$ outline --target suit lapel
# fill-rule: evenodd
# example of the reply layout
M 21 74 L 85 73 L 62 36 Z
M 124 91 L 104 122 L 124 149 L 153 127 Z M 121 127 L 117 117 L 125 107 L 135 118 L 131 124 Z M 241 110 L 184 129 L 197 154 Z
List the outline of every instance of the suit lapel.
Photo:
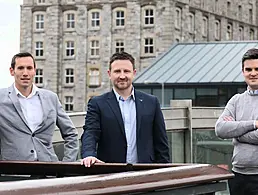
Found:
M 43 92 L 39 90 L 38 93 L 42 109 L 43 114 L 42 121 L 36 129 L 37 130 L 41 128 L 48 115 L 49 110 L 47 105 L 49 105 L 47 101 L 48 101 L 47 97 L 44 97 L 46 96 L 42 93 Z M 43 106 L 44 105 L 46 106 Z
M 138 138 L 139 134 L 139 133 L 141 125 L 142 110 L 144 109 L 144 100 L 141 94 L 135 90 L 135 94 L 136 108 L 136 126 L 137 124 L 136 130 L 136 134 Z
M 30 129 L 28 124 L 22 111 L 21 106 L 19 101 L 15 90 L 13 86 L 9 88 L 9 96 L 18 114 L 21 118 L 27 127 Z
M 119 103 L 118 103 L 115 95 L 113 91 L 108 94 L 108 98 L 107 100 L 108 104 L 116 117 L 117 121 L 118 121 L 120 128 L 124 136 L 126 136 L 125 133 L 124 125 L 121 112 L 119 105 Z

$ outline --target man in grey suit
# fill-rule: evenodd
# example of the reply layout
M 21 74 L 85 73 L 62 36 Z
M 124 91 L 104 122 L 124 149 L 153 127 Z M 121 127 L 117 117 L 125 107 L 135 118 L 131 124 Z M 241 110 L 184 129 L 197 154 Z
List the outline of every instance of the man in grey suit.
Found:
M 41 161 L 59 161 L 54 151 L 52 141 L 53 134 L 56 126 L 60 129 L 61 135 L 64 140 L 64 154 L 63 161 L 76 161 L 78 150 L 78 133 L 72 122 L 63 109 L 56 94 L 47 90 L 37 88 L 33 83 L 34 77 L 36 73 L 36 66 L 35 61 L 32 55 L 26 52 L 27 53 L 17 53 L 12 59 L 10 70 L 10 74 L 14 77 L 15 81 L 13 85 L 8 88 L 0 89 L 0 129 L 1 151 L 1 160 L 8 160 Z

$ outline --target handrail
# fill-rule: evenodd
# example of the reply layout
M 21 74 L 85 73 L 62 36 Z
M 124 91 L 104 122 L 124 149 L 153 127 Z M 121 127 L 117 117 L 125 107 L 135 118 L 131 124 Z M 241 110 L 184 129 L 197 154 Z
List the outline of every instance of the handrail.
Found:
M 5 194 L 20 195 L 24 194 L 28 195 L 45 194 L 82 194 L 86 195 L 113 194 L 123 194 L 145 192 L 156 190 L 169 189 L 175 189 L 204 184 L 211 184 L 215 182 L 219 182 L 234 177 L 226 170 L 213 165 L 203 164 L 196 164 L 180 166 L 179 165 L 173 166 L 173 164 L 167 164 L 167 168 L 161 168 L 157 169 L 117 173 L 107 174 L 103 174 L 92 176 L 82 176 L 61 178 L 34 180 L 30 180 L 15 182 L 0 182 L 0 194 Z M 91 168 L 98 168 L 103 167 L 107 168 L 114 167 L 125 167 L 128 165 L 122 164 L 97 164 Z M 132 165 L 132 167 L 143 168 L 149 168 L 153 166 L 148 164 L 146 165 Z M 50 166 L 52 165 L 46 162 L 45 166 Z M 78 166 L 78 164 L 70 163 L 74 166 Z M 87 170 L 92 169 L 80 166 Z M 162 167 L 160 166 L 154 165 L 154 167 Z M 62 162 L 58 164 L 62 166 Z M 4 164 L 0 164 L 0 167 Z

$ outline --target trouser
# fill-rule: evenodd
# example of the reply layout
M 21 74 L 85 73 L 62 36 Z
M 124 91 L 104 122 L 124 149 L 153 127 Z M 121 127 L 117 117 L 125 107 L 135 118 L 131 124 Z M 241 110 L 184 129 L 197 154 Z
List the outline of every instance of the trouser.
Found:
M 228 182 L 230 191 L 230 195 L 258 195 L 258 174 L 252 175 L 241 174 L 239 173 L 233 172 L 235 176 L 235 177 L 231 179 L 230 178 Z

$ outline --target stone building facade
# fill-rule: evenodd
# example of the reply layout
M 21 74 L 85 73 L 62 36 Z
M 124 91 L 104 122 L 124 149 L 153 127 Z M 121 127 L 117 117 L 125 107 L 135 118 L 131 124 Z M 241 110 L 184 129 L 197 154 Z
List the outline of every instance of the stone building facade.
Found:
M 109 64 L 109 57 L 116 51 L 124 50 L 135 56 L 137 71 L 143 70 L 157 57 L 167 50 L 176 42 L 251 40 L 257 39 L 257 0 L 252 0 L 24 0 L 21 9 L 20 51 L 30 51 L 35 57 L 37 64 L 37 71 L 35 81 L 37 86 L 49 89 L 57 93 L 66 111 L 70 112 L 83 111 L 90 96 L 98 95 L 110 90 L 110 84 L 107 72 Z

